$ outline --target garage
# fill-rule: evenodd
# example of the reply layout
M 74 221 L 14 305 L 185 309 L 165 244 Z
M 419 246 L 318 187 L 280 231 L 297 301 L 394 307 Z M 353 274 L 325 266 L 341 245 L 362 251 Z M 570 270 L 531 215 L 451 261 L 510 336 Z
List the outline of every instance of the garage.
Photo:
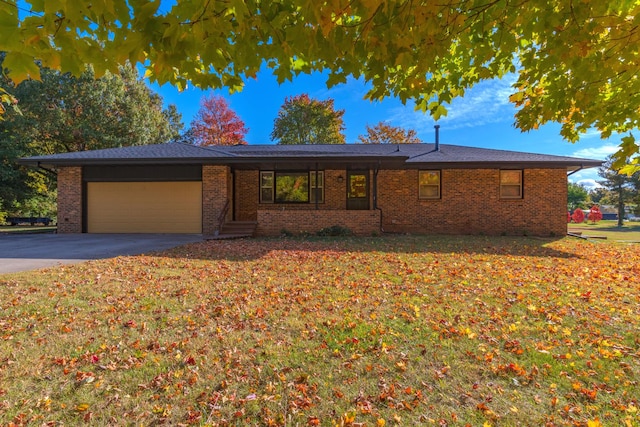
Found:
M 160 182 L 86 182 L 86 231 L 90 233 L 202 233 L 202 181 L 162 181 Z

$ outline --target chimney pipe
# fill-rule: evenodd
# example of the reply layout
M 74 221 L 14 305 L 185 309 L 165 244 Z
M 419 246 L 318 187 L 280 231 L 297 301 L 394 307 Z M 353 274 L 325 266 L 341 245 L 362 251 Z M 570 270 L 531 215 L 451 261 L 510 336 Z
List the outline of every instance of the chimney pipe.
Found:
M 435 151 L 439 151 L 440 150 L 439 143 L 439 131 L 440 125 L 434 125 L 435 131 Z

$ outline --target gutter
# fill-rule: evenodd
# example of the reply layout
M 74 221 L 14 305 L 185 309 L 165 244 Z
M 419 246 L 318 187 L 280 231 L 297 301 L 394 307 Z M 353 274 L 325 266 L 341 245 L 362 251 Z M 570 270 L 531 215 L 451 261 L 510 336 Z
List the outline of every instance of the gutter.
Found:
M 373 191 L 373 206 L 374 210 L 378 210 L 380 213 L 380 221 L 379 228 L 381 233 L 384 233 L 383 225 L 383 213 L 382 209 L 378 207 L 377 202 L 378 198 L 377 189 L 377 179 L 379 171 L 380 164 L 379 160 L 378 164 L 374 170 Z
M 57 177 L 57 173 L 55 170 L 51 169 L 49 169 L 41 165 L 40 162 L 37 162 L 37 168 L 44 171 L 51 176 L 56 177 Z

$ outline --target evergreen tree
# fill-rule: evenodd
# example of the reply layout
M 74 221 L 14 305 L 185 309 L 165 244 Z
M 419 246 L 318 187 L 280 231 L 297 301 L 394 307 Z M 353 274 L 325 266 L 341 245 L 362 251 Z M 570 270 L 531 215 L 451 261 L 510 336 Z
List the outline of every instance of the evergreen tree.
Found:
M 598 169 L 598 174 L 603 180 L 598 182 L 608 190 L 612 202 L 617 206 L 618 220 L 618 227 L 624 226 L 625 208 L 625 204 L 631 200 L 633 196 L 633 189 L 631 177 L 625 174 L 620 173 L 620 170 L 615 168 L 613 165 L 614 161 L 611 155 L 604 164 Z

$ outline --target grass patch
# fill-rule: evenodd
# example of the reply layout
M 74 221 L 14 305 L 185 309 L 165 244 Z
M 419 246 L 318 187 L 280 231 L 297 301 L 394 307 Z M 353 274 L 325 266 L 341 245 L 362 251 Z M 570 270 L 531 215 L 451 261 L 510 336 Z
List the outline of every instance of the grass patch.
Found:
M 486 237 L 389 236 L 364 238 L 260 239 L 195 243 L 154 255 L 115 258 L 32 272 L 0 276 L 0 419 L 8 423 L 40 425 L 53 422 L 71 425 L 87 422 L 93 425 L 364 425 L 568 425 L 637 425 L 640 393 L 640 247 L 570 239 L 554 240 Z
M 572 223 L 568 224 L 568 231 L 575 233 L 582 233 L 583 236 L 600 236 L 612 241 L 640 243 L 640 223 L 625 221 L 623 227 L 618 227 L 616 220 L 603 220 L 594 224 L 588 221 L 578 224 Z
M 41 233 L 53 233 L 57 230 L 57 226 L 27 225 L 24 226 L 20 225 L 14 226 L 0 225 L 0 234 L 5 234 L 22 233 L 26 234 Z

